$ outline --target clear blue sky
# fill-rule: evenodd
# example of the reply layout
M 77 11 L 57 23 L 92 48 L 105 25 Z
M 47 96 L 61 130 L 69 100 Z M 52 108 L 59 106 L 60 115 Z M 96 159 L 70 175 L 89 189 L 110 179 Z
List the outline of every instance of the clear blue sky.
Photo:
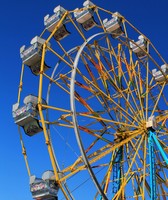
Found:
M 65 0 L 35 0 L 24 1 L 18 0 L 12 1 L 12 0 L 1 1 L 0 12 L 0 24 L 1 28 L 0 35 L 0 65 L 1 69 L 0 78 L 1 95 L 0 100 L 0 108 L 1 118 L 0 122 L 1 126 L 0 155 L 1 160 L 0 165 L 1 180 L 0 183 L 0 200 L 32 200 L 31 195 L 29 191 L 28 178 L 26 169 L 22 154 L 16 125 L 14 124 L 11 111 L 13 102 L 14 104 L 17 100 L 17 96 L 19 80 L 20 77 L 21 63 L 19 52 L 20 47 L 24 44 L 28 44 L 31 38 L 41 33 L 44 27 L 43 24 L 43 18 L 47 13 L 52 14 L 54 6 L 61 5 L 68 10 L 72 10 L 77 7 L 81 7 L 83 2 L 82 0 L 75 1 Z M 145 35 L 150 39 L 159 51 L 165 60 L 168 60 L 168 18 L 167 14 L 168 2 L 167 0 L 143 0 L 139 1 L 131 0 L 95 0 L 94 3 L 104 8 L 113 12 L 117 11 L 119 12 Z M 38 163 L 36 166 L 36 171 L 38 171 Z M 34 157 L 34 162 L 36 162 L 36 157 Z M 38 143 L 36 148 L 39 149 Z M 50 162 L 47 159 L 46 162 Z

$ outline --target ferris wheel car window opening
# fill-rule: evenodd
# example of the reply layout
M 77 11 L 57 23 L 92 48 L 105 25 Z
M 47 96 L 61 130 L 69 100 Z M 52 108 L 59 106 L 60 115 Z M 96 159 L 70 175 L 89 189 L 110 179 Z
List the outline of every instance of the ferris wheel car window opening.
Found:
M 107 18 L 103 20 L 103 24 L 105 28 L 108 33 L 111 33 L 112 37 L 115 38 L 116 38 L 124 34 L 124 33 L 122 29 L 122 21 L 120 17 L 118 17 L 119 13 L 117 12 L 115 12 L 112 16 L 112 17 L 109 21 Z
M 166 64 L 165 64 L 161 66 L 161 70 L 156 71 L 158 70 L 157 69 L 153 69 L 152 72 L 152 74 L 154 78 L 157 82 L 161 82 L 166 80 L 166 76 L 168 75 L 168 65 Z
M 146 52 L 147 50 L 147 42 L 143 36 L 141 35 L 137 38 L 140 39 L 136 42 L 135 43 L 133 39 L 133 43 L 131 40 L 130 43 L 130 47 L 132 50 L 137 56 L 137 57 L 141 59 L 147 56 Z
M 18 103 L 14 104 L 13 107 L 13 117 L 16 124 L 22 127 L 23 127 L 25 134 L 29 136 L 32 136 L 42 131 L 43 130 L 39 123 L 39 122 L 38 118 L 39 114 L 37 107 L 38 98 L 36 96 L 30 95 L 26 97 L 25 96 L 24 103 L 25 105 L 20 108 L 19 107 Z M 46 103 L 43 99 L 43 104 L 47 104 Z
M 57 196 L 59 188 L 58 185 L 55 180 L 52 179 L 53 176 L 54 178 L 54 173 L 51 171 L 47 171 L 43 173 L 42 178 L 38 178 L 35 176 L 34 175 L 30 177 L 30 190 L 32 194 L 33 199 L 41 199 L 41 200 L 45 199 L 52 200 L 56 200 L 58 199 Z
M 27 48 L 26 48 L 24 44 L 20 49 L 20 56 L 22 60 L 22 63 L 28 66 L 33 74 L 35 75 L 39 75 L 41 66 L 42 52 L 43 45 L 45 42 L 45 40 L 37 36 L 36 36 L 31 40 L 30 44 L 32 45 Z M 50 68 L 44 61 L 44 71 L 45 71 Z M 48 44 L 49 46 L 51 45 L 49 44 Z
M 78 8 L 75 9 L 74 16 L 75 17 L 77 22 L 82 25 L 83 29 L 87 31 L 94 27 L 96 24 L 96 23 L 93 16 L 94 14 L 94 8 L 91 8 L 95 5 L 92 2 L 87 0 L 87 2 L 86 0 L 83 4 L 84 8 L 85 9 L 81 11 L 80 12 Z
M 44 18 L 44 24 L 46 28 L 49 32 L 53 32 L 56 26 L 59 22 L 65 13 L 67 11 L 64 8 L 59 5 L 60 6 L 57 6 L 54 10 L 54 14 L 50 17 L 48 13 Z M 63 21 L 63 23 L 59 26 L 57 31 L 55 33 L 53 37 L 55 38 L 55 40 L 59 41 L 69 35 L 70 33 L 66 28 L 65 23 L 67 20 L 67 19 L 66 17 Z

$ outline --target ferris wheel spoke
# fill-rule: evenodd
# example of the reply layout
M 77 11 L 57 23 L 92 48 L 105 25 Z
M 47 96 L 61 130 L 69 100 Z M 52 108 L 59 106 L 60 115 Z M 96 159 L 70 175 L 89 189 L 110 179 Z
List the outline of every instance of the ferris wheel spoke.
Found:
M 131 121 L 126 117 L 125 116 L 122 112 L 122 116 L 126 118 L 126 120 L 130 122 L 132 125 L 132 121 Z M 118 107 L 121 108 L 122 110 L 124 109 L 119 106 Z M 118 104 L 115 103 L 117 107 Z M 85 88 L 87 87 L 85 86 L 84 86 Z M 96 95 L 95 95 L 96 97 L 98 96 Z M 107 111 L 106 111 L 107 113 L 109 112 Z M 78 82 L 77 84 L 79 84 Z M 110 108 L 109 110 L 111 110 Z M 81 84 L 80 85 L 81 87 Z M 93 92 L 93 94 L 94 94 L 94 93 Z M 79 96 L 79 95 L 78 94 L 78 96 Z M 93 113 L 94 113 L 94 112 L 93 111 Z M 110 117 L 111 119 L 111 116 Z M 113 118 L 112 117 L 112 119 L 113 119 Z
M 109 38 L 107 36 L 107 43 L 108 47 L 106 48 L 105 48 L 101 46 L 97 43 L 96 42 L 95 46 L 98 50 L 98 51 L 101 55 L 103 59 L 107 65 L 109 69 L 109 70 L 113 71 L 114 71 L 114 62 L 112 58 L 115 57 L 116 60 L 117 56 L 118 55 L 116 55 L 114 50 L 110 44 Z M 107 53 L 109 57 L 109 58 L 107 57 L 105 53 L 106 53 L 107 51 Z M 114 73 L 114 79 L 116 82 L 116 78 Z M 107 70 L 104 66 L 104 70 L 107 71 L 108 71 L 108 68 Z
M 72 69 L 73 67 L 74 66 L 67 61 L 60 55 L 54 50 L 52 48 L 48 47 L 47 48 L 54 54 L 68 66 Z
M 95 133 L 89 129 L 88 129 L 85 127 L 79 126 L 79 128 L 81 131 L 85 131 L 84 132 L 89 134 L 95 137 L 96 138 L 97 138 L 107 143 L 111 144 L 111 141 L 106 139 L 106 138 L 103 137 Z
M 135 161 L 135 159 L 137 155 L 137 153 L 143 141 L 144 137 L 144 136 L 143 134 L 141 138 L 139 138 L 139 142 L 135 153 L 133 157 L 131 162 L 127 171 L 124 175 L 124 180 L 121 184 L 120 188 L 116 194 L 115 193 L 114 199 L 116 198 L 120 198 L 118 197 L 120 196 L 123 189 L 128 182 L 131 178 L 130 171 L 131 173 L 131 169 Z
M 57 41 L 57 43 L 64 53 L 65 56 L 64 57 L 66 56 L 69 60 L 69 62 L 73 65 L 74 64 L 73 59 L 70 54 L 66 51 L 59 41 Z M 63 59 L 62 61 L 64 61 Z M 62 57 L 62 56 L 61 55 L 61 57 Z M 70 65 L 70 67 L 71 67 L 71 66 Z
M 87 77 L 82 76 L 85 80 L 85 81 L 91 85 L 99 92 L 101 93 L 99 94 L 101 94 L 111 102 L 115 104 L 113 105 L 117 106 L 115 107 L 122 111 L 122 114 L 126 120 L 130 121 L 132 123 L 135 121 L 137 121 L 136 118 L 135 119 L 132 115 L 128 114 L 130 113 L 126 111 L 128 110 L 123 109 L 115 100 L 114 102 L 114 99 L 105 94 L 101 89 L 100 91 L 100 88 L 95 85 L 90 81 L 87 79 L 85 78 Z M 132 119 L 134 120 L 132 121 L 129 120 L 127 116 L 128 116 Z
M 143 119 L 145 119 L 144 110 L 144 100 L 142 94 L 143 89 L 142 86 L 142 81 L 140 76 L 139 73 L 138 74 L 135 70 L 135 67 L 140 68 L 137 66 L 139 66 L 138 62 L 132 67 L 133 71 L 133 75 L 135 82 L 136 88 L 136 90 L 134 85 L 134 90 L 137 91 L 137 98 L 139 101 L 140 106 L 140 110 L 141 112 L 139 113 Z
M 100 151 L 99 149 L 99 152 L 102 152 L 102 150 Z M 110 170 L 106 171 L 109 172 L 109 171 Z M 92 162 L 91 160 L 90 162 Z M 94 153 L 94 155 L 95 155 L 95 154 Z M 111 162 L 112 162 L 112 161 L 111 160 Z M 109 166 L 109 168 L 110 168 L 110 167 Z
M 138 116 L 138 120 L 139 119 L 141 120 L 142 118 L 139 105 L 138 106 L 139 101 L 137 101 L 138 99 L 136 92 L 137 89 L 133 88 L 135 89 L 131 89 L 132 85 L 132 83 L 130 82 L 128 83 L 124 74 L 123 76 L 125 80 L 126 86 L 127 84 L 127 89 L 125 89 L 125 92 L 127 97 L 127 101 L 131 102 L 129 101 L 131 101 L 132 105 L 136 106 L 135 107 L 136 116 Z M 129 104 L 128 107 L 129 109 Z M 141 109 L 142 111 L 142 108 Z
M 130 94 L 132 98 L 134 104 L 137 110 L 139 110 L 139 109 L 134 97 L 133 92 L 130 87 L 130 82 L 128 84 L 127 79 L 125 76 L 125 72 L 124 74 L 122 71 L 122 67 L 120 66 L 121 64 L 121 59 L 119 54 L 118 56 L 118 60 L 120 72 L 119 71 L 120 77 L 122 72 L 122 75 L 122 76 L 124 79 L 127 89 L 124 89 L 123 92 L 127 90 L 128 91 L 127 93 L 126 91 L 127 97 L 129 93 Z M 125 65 L 127 69 L 127 73 L 129 74 L 130 81 L 132 79 L 130 72 L 130 69 L 126 60 L 125 55 L 124 57 L 124 61 L 122 61 Z M 106 75 L 107 76 L 111 79 L 109 80 L 113 80 L 113 79 L 109 73 L 105 68 L 102 63 L 99 65 L 102 65 L 102 69 L 103 68 L 105 72 L 104 72 Z M 100 63 L 100 56 L 98 55 L 97 54 L 98 58 L 98 59 Z M 120 54 L 120 52 L 117 53 Z
M 79 96 L 80 95 L 76 93 L 76 95 L 75 95 L 78 100 L 88 108 L 91 112 L 92 113 L 93 112 L 91 108 L 90 109 L 89 105 L 87 105 L 87 103 L 83 100 L 85 99 L 83 99 Z M 80 86 L 80 87 L 90 91 L 91 90 L 91 91 L 94 89 L 91 89 L 86 85 L 84 85 L 78 82 L 75 83 Z M 67 78 L 68 79 L 70 79 L 65 76 L 67 75 L 60 77 L 65 80 L 64 81 L 69 88 L 67 81 L 66 83 Z M 122 122 L 118 123 L 120 122 L 116 122 L 116 124 L 123 124 L 124 126 L 124 123 L 120 123 Z M 135 127 L 136 129 L 136 126 L 132 125 L 128 125 L 131 127 Z M 94 116 L 95 114 L 98 116 L 99 119 L 99 115 L 97 115 L 95 111 L 94 114 L 95 112 Z M 104 119 L 103 119 L 105 121 L 109 121 Z
M 118 88 L 117 88 L 119 93 L 121 96 L 125 101 L 126 105 L 128 105 L 129 109 L 129 110 L 132 114 L 133 115 L 138 117 L 140 117 L 136 115 L 136 111 L 134 109 L 131 105 L 130 103 L 122 92 L 122 90 Z M 134 120 L 135 120 L 135 119 L 134 118 Z
M 97 119 L 99 121 L 103 121 L 109 123 L 107 122 L 112 123 L 113 123 L 117 125 L 118 124 L 122 124 L 120 125 L 131 127 L 136 129 L 140 128 L 139 127 L 135 125 L 129 124 L 122 122 L 117 121 L 109 119 L 107 119 L 97 115 L 96 112 L 91 112 L 89 116 L 89 114 L 81 113 L 77 113 L 77 115 L 81 116 L 85 116 L 85 117 L 93 119 Z M 111 125 L 109 124 L 108 124 L 109 126 Z
M 148 92 L 149 88 L 149 63 L 147 60 L 147 63 L 145 67 L 146 67 L 146 110 L 145 108 L 146 116 L 146 121 L 148 118 L 148 110 L 149 96 L 149 90 Z M 149 51 L 149 43 L 147 43 L 147 51 Z
M 77 173 L 82 170 L 86 170 L 87 169 L 81 157 L 79 157 L 74 163 L 73 165 L 68 167 L 68 168 L 63 169 L 62 172 L 63 174 L 67 174 L 61 178 L 60 181 L 62 182 L 68 178 L 69 178 Z M 89 155 L 90 164 L 93 164 L 101 158 L 99 157 L 103 157 L 105 156 L 112 151 L 110 149 L 111 145 L 105 145 L 107 146 L 100 149 L 100 150 L 94 153 Z M 101 166 L 102 165 L 98 166 L 101 167 Z M 68 174 L 66 173 L 69 172 Z M 103 153 L 102 151 L 103 149 Z
M 75 97 L 83 106 L 87 108 L 88 112 L 89 110 L 90 112 L 95 114 L 99 117 L 99 114 L 96 114 L 93 110 L 85 100 L 75 91 Z M 75 84 L 80 85 L 81 88 L 83 86 L 84 89 L 91 90 L 86 86 L 82 85 L 78 82 Z M 62 78 L 67 86 L 70 87 L 68 83 L 66 81 L 66 77 L 62 77 Z M 100 120 L 100 122 L 103 126 L 107 126 L 103 123 L 104 122 Z
M 119 73 L 118 71 L 120 79 L 124 78 L 126 86 L 127 86 L 129 93 L 131 96 L 133 100 L 134 104 L 137 110 L 137 105 L 135 101 L 134 96 L 133 97 L 132 92 L 129 86 L 130 86 L 127 81 L 125 76 L 122 70 L 121 63 L 121 61 L 119 61 L 119 63 L 118 67 Z M 124 88 L 123 91 L 116 85 L 115 87 L 116 87 L 118 91 L 121 96 L 125 101 L 125 103 L 126 103 L 128 107 L 130 112 L 132 112 L 133 115 L 136 115 L 136 111 L 134 109 L 131 105 L 127 98 L 126 97 L 123 92 L 124 91 Z M 138 118 L 140 117 L 138 116 L 137 116 Z M 119 60 L 121 59 L 120 57 Z
M 135 179 L 137 182 L 136 177 L 136 172 L 133 172 L 132 170 L 132 177 L 134 177 L 130 180 L 132 184 L 133 191 L 133 193 L 134 191 L 133 196 L 139 195 L 138 193 L 137 195 L 137 190 L 136 186 L 134 182 L 135 182 Z M 128 166 L 130 166 L 130 161 L 128 161 Z M 137 185 L 140 187 L 140 186 L 139 182 Z
M 138 141 L 137 140 L 135 144 L 134 145 L 133 141 L 131 141 L 129 142 L 132 149 L 132 154 L 134 150 L 135 151 L 136 150 L 136 146 Z M 138 152 L 137 154 L 137 158 L 139 158 L 138 162 L 142 164 L 143 164 L 143 162 L 142 158 Z M 138 164 L 136 162 L 137 167 L 138 169 Z M 143 147 L 142 145 L 141 149 Z M 140 165 L 140 164 L 139 163 L 139 165 Z
M 159 101 L 161 97 L 161 93 L 162 93 L 164 88 L 166 84 L 166 82 L 164 82 L 161 90 L 159 94 L 156 102 L 152 111 L 151 115 L 153 115 L 157 106 Z
M 104 185 L 104 191 L 106 195 L 107 193 L 107 191 L 110 183 L 110 179 L 112 172 L 113 164 L 114 156 L 114 152 L 111 156 L 111 158 L 109 166 L 106 173 L 103 181 Z
M 136 137 L 136 136 L 140 134 L 138 133 L 136 133 L 131 136 L 125 139 L 121 142 L 113 145 L 114 146 L 109 145 L 111 146 L 106 146 L 110 148 L 104 152 L 103 153 L 103 154 L 98 155 L 98 156 L 90 161 L 90 163 L 96 162 L 98 159 L 102 158 L 110 153 L 114 150 L 122 146 L 132 139 Z
M 139 163 L 140 161 L 143 166 L 143 162 L 142 158 L 139 157 L 139 154 L 137 154 L 137 157 L 135 161 L 135 164 L 131 167 L 135 170 L 132 171 L 134 179 L 133 181 L 132 179 L 132 184 L 134 188 L 134 196 L 138 195 L 140 196 L 142 195 L 142 191 L 145 191 L 142 188 L 143 177 L 142 172 L 143 168 L 142 168 L 140 164 L 139 166 Z M 128 161 L 129 163 L 129 167 L 130 165 L 130 161 Z M 140 159 L 138 160 L 137 158 L 138 158 Z
M 52 78 L 45 74 L 43 75 L 48 78 L 52 83 L 56 85 L 68 94 L 70 94 L 70 91 L 68 90 L 58 82 L 56 81 Z
M 111 172 L 111 167 L 109 164 L 109 170 L 107 171 L 108 173 L 108 178 L 110 176 Z M 113 161 L 111 159 L 110 163 L 111 161 L 111 165 L 112 165 Z M 138 143 L 140 139 L 139 139 L 137 143 L 138 145 Z M 113 157 L 113 159 L 114 159 L 114 158 Z M 125 175 L 124 176 L 125 178 Z M 105 177 L 106 177 L 106 176 L 105 175 Z M 108 179 L 107 178 L 107 180 L 108 180 Z M 106 188 L 106 187 L 105 186 L 105 188 Z

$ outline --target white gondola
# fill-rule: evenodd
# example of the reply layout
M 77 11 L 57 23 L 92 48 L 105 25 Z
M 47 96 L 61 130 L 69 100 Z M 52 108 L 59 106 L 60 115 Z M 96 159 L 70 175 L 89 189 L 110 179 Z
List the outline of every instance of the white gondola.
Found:
M 132 50 L 137 56 L 137 57 L 141 59 L 142 58 L 146 57 L 148 55 L 146 54 L 147 48 L 147 43 L 145 39 L 141 34 L 138 38 L 139 39 L 138 41 L 134 43 L 131 41 L 130 42 L 130 47 Z
M 30 44 L 32 45 L 30 47 L 26 48 L 24 44 L 20 49 L 20 56 L 22 60 L 23 64 L 27 65 L 31 70 L 34 75 L 39 75 L 40 71 L 41 62 L 42 56 L 42 49 L 43 45 L 45 42 L 45 40 L 37 36 L 36 36 L 31 40 Z M 46 71 L 49 67 L 44 62 L 44 71 Z M 49 46 L 51 45 L 49 44 L 48 44 Z
M 48 13 L 44 18 L 44 24 L 46 28 L 49 32 L 53 32 L 54 29 L 58 23 L 61 19 L 64 14 L 65 14 L 66 10 L 62 7 L 60 5 L 58 6 L 54 9 L 54 14 L 51 16 L 50 17 Z M 65 21 L 64 19 L 62 23 L 58 28 L 58 29 L 55 33 L 53 37 L 55 38 L 55 40 L 59 41 L 69 35 L 70 33 L 66 28 L 65 24 L 66 18 Z
M 23 127 L 24 131 L 28 136 L 32 136 L 42 131 L 43 130 L 39 123 L 38 117 L 39 113 L 37 107 L 38 99 L 36 96 L 30 95 L 26 97 L 25 96 L 24 103 L 25 104 L 24 106 L 19 108 L 19 107 L 18 103 L 14 104 L 13 107 L 13 117 L 16 124 L 22 127 Z M 45 104 L 47 103 L 43 100 L 42 103 Z
M 107 18 L 103 20 L 103 24 L 105 28 L 108 33 L 111 33 L 113 38 L 116 38 L 122 35 L 123 35 L 124 31 L 123 33 L 122 27 L 121 24 L 122 26 L 122 21 L 120 17 L 119 18 L 119 13 L 117 12 L 112 15 L 112 19 L 108 20 Z
M 147 129 L 151 129 L 153 131 L 157 129 L 157 125 L 155 116 L 154 115 L 149 117 L 147 122 L 146 123 L 146 127 Z
M 81 11 L 80 12 L 78 8 L 75 9 L 74 16 L 75 17 L 77 22 L 82 25 L 82 26 L 85 30 L 89 30 L 95 26 L 96 24 L 96 23 L 93 16 L 94 14 L 94 7 L 93 9 L 94 4 L 90 1 L 88 0 L 83 3 L 84 9 Z
M 58 185 L 55 180 L 52 179 L 52 178 L 54 175 L 55 174 L 51 171 L 47 171 L 43 174 L 42 178 L 36 178 L 35 176 L 31 176 L 30 179 L 30 190 L 32 194 L 33 199 L 39 199 L 44 200 L 42 199 L 51 200 L 57 200 L 58 198 L 57 196 L 59 188 Z
M 23 104 L 27 104 L 31 103 L 35 105 L 39 104 L 38 103 L 38 97 L 31 94 L 27 96 L 26 96 L 23 101 L 25 103 Z M 43 99 L 42 100 L 42 104 L 47 105 L 46 101 Z
M 157 69 L 153 69 L 152 72 L 152 74 L 154 78 L 157 82 L 161 82 L 166 80 L 166 76 L 168 75 L 168 65 L 166 64 L 165 64 L 161 66 L 161 72 L 159 69 L 157 72 Z

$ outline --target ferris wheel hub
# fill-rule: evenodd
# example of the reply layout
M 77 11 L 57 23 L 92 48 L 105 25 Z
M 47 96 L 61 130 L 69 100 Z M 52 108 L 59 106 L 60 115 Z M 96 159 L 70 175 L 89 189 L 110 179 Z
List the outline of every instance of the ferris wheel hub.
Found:
M 147 122 L 146 123 L 146 127 L 147 129 L 151 129 L 152 131 L 156 130 L 157 126 L 156 120 L 154 115 L 150 117 L 149 117 Z

